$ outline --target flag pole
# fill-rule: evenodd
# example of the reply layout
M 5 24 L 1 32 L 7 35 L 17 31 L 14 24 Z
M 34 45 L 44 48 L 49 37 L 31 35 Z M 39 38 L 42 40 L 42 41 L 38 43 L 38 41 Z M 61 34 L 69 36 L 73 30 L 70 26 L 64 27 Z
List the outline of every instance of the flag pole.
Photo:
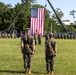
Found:
M 51 25 L 51 34 L 52 32 L 52 23 Z

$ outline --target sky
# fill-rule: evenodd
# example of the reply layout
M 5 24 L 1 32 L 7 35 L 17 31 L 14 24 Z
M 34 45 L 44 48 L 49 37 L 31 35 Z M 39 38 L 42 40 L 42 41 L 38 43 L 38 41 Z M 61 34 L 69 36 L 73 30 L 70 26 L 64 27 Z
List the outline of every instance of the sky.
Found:
M 62 20 L 70 20 L 71 22 L 75 21 L 73 19 L 73 16 L 68 14 L 70 13 L 69 12 L 73 10 L 75 10 L 76 11 L 76 0 L 50 0 L 50 1 L 52 4 L 54 8 L 54 9 L 59 8 L 64 14 L 64 18 L 63 16 Z M 0 0 L 0 2 L 2 2 L 6 4 L 9 4 L 10 3 L 14 8 L 15 4 L 20 3 L 21 3 L 21 0 Z M 41 5 L 45 6 L 46 3 L 47 5 L 47 7 L 46 8 L 51 11 L 52 11 L 53 14 L 53 12 L 51 8 L 46 0 L 36 0 L 37 2 L 37 4 L 41 4 Z M 75 14 L 76 17 L 76 12 Z

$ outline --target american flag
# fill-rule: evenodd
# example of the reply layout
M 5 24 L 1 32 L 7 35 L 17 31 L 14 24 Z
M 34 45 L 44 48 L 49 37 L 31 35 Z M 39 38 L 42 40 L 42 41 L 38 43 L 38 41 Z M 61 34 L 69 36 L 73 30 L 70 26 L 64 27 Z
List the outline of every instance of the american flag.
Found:
M 31 25 L 30 26 L 31 30 L 31 34 L 35 34 L 33 33 L 38 34 L 39 34 L 43 35 L 44 31 L 44 8 L 31 8 Z

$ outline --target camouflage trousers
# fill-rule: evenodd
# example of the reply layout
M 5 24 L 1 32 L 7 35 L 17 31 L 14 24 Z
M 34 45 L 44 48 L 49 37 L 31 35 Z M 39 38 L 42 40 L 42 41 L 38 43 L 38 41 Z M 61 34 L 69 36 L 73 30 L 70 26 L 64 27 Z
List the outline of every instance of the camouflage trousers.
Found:
M 53 71 L 54 67 L 54 57 L 52 56 L 46 56 L 45 61 L 46 59 L 46 69 L 48 72 Z
M 38 39 L 38 44 L 41 44 L 41 39 Z
M 31 67 L 32 55 L 28 53 L 27 54 L 23 54 L 24 66 L 25 69 L 30 68 L 31 68 Z

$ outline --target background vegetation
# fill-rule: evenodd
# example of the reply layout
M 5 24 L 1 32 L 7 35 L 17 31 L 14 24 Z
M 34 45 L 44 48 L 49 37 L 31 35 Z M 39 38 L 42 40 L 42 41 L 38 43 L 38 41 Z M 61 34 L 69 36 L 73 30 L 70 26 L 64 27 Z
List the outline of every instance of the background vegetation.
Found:
M 30 2 L 26 4 L 25 8 L 24 9 L 20 14 L 16 20 L 14 21 L 15 25 L 14 23 L 14 28 L 17 30 L 22 31 L 26 29 L 26 27 L 30 27 L 30 9 L 31 7 L 40 8 L 44 7 L 45 9 L 45 21 L 44 30 L 45 32 L 49 32 L 51 28 L 51 24 L 52 24 L 53 30 L 53 32 L 58 32 L 62 29 L 61 28 L 60 24 L 59 24 L 57 19 L 54 13 L 51 13 L 53 12 L 49 10 L 45 7 L 39 4 L 35 4 L 36 2 L 36 0 L 30 0 Z M 22 3 L 21 4 L 19 3 L 16 4 L 15 7 L 11 7 L 13 6 L 9 4 L 5 4 L 2 2 L 0 2 L 0 29 L 1 31 L 5 31 L 10 25 L 12 22 L 14 18 L 20 10 L 22 8 L 23 4 L 26 0 L 22 0 Z M 63 13 L 62 10 L 59 8 L 56 8 L 56 11 L 58 15 L 60 18 L 61 20 L 64 15 L 64 11 Z M 76 32 L 76 25 L 74 24 L 70 25 L 72 26 L 65 26 L 69 31 L 73 31 Z M 71 11 L 72 12 L 70 12 L 72 16 L 73 14 L 73 17 L 75 12 Z
M 6 38 L 0 38 L 0 75 L 25 75 L 24 72 L 23 63 L 23 59 L 22 54 L 20 48 L 20 38 L 11 38 L 13 39 L 9 38 L 10 39 Z M 57 41 L 57 46 L 58 50 L 57 53 L 57 57 L 55 59 L 55 63 L 54 67 L 55 75 L 76 75 L 76 42 L 75 40 L 71 40 L 65 39 L 67 40 L 62 39 L 62 40 L 60 39 L 55 40 Z M 40 45 L 36 45 L 35 53 L 32 59 L 32 74 L 30 75 L 46 75 L 45 62 L 44 46 L 44 37 L 42 40 L 42 44 Z

